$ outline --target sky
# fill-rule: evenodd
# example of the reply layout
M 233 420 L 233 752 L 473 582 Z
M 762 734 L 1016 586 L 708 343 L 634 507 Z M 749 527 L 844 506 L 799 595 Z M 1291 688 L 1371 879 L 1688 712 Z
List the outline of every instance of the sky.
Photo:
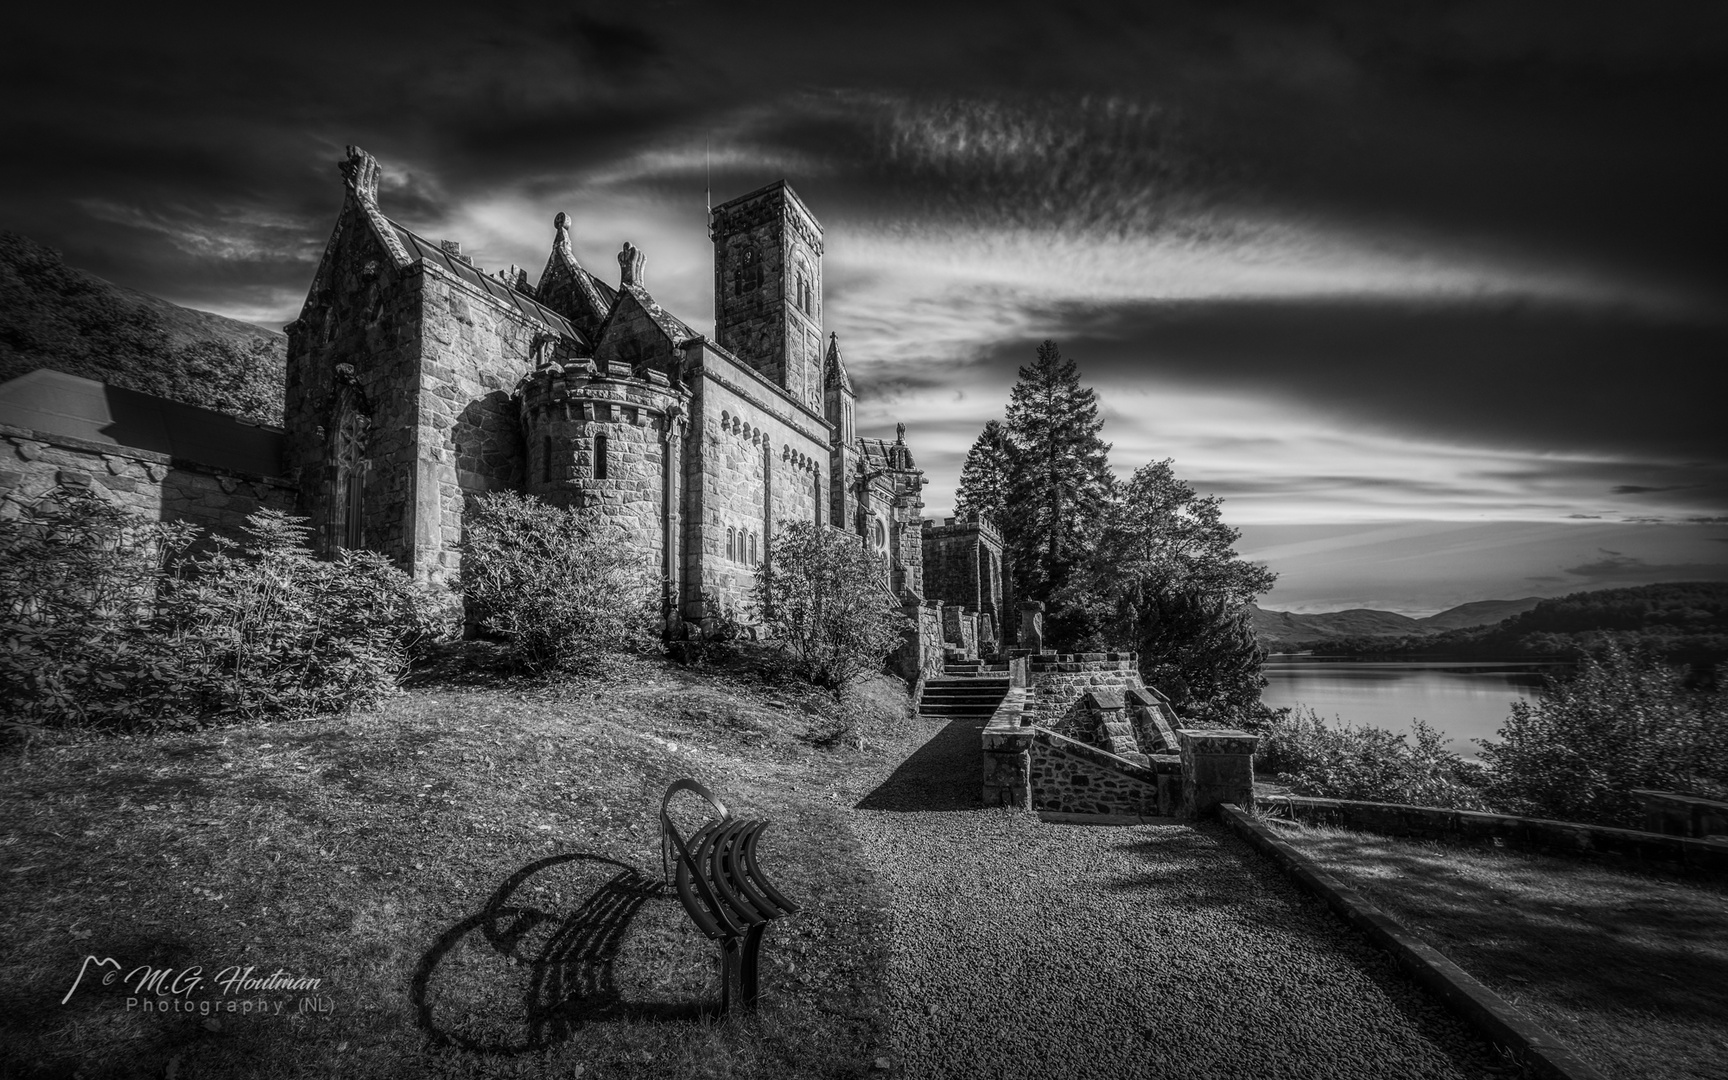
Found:
M 2 17 L 0 224 L 59 248 L 73 265 L 180 303 L 279 328 L 296 316 L 342 199 L 335 165 L 351 142 L 380 158 L 384 212 L 426 237 L 457 240 L 485 268 L 544 266 L 556 212 L 569 212 L 577 257 L 610 281 L 626 239 L 644 251 L 654 296 L 698 331 L 712 330 L 712 259 L 704 207 L 785 177 L 825 226 L 825 318 L 843 345 L 866 433 L 889 435 L 900 420 L 928 477 L 927 515 L 949 514 L 962 458 L 1042 339 L 1054 339 L 1099 394 L 1118 473 L 1164 458 L 1199 491 L 1220 495 L 1243 552 L 1281 574 L 1262 606 L 1304 612 L 1368 605 L 1422 615 L 1457 603 L 1658 581 L 1728 578 L 1728 432 L 1720 374 L 1728 357 L 1728 5 L 1712 2 L 1364 3 L 876 4 L 694 3 L 360 6 L 168 14 L 144 5 L 105 14 L 41 4 Z

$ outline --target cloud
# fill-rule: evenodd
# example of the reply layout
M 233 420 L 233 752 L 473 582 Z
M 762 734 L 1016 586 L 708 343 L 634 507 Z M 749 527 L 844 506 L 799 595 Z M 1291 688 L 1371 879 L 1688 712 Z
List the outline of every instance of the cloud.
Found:
M 1565 574 L 1597 584 L 1614 583 L 1651 583 L 1669 581 L 1701 579 L 1718 580 L 1728 576 L 1728 565 L 1704 562 L 1688 563 L 1652 564 L 1641 558 L 1602 548 L 1604 558 L 1563 569 Z

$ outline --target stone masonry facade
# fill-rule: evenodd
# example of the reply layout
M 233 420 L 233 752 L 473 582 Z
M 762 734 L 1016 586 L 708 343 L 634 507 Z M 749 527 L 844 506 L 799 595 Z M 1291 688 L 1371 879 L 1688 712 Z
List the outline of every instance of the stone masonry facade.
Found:
M 924 478 L 900 425 L 893 441 L 856 432 L 857 398 L 835 334 L 823 332 L 823 229 L 790 185 L 780 181 L 712 208 L 708 225 L 715 252 L 715 335 L 710 340 L 664 309 L 647 289 L 645 253 L 625 241 L 614 280 L 604 280 L 577 261 L 566 213 L 554 216 L 549 256 L 536 284 L 522 267 L 484 271 L 453 241 L 430 241 L 385 215 L 379 201 L 381 166 L 370 154 L 352 146 L 341 164 L 342 206 L 298 318 L 289 325 L 283 428 L 208 440 L 190 457 L 163 445 L 128 446 L 100 400 L 116 389 L 44 370 L 6 384 L 83 400 L 87 416 L 56 431 L 57 406 L 6 411 L 0 421 L 17 463 L 0 471 L 0 493 L 33 500 L 56 483 L 93 484 L 151 515 L 187 517 L 230 530 L 252 509 L 270 505 L 308 517 L 321 555 L 357 548 L 379 552 L 421 580 L 442 581 L 459 570 L 464 513 L 473 497 L 500 490 L 527 493 L 577 511 L 655 568 L 663 581 L 668 635 L 705 634 L 724 617 L 742 617 L 757 574 L 787 522 L 807 522 L 851 536 L 876 558 L 881 586 L 902 606 L 913 628 L 898 655 L 909 677 L 942 670 L 943 604 L 925 589 Z M 990 580 L 969 585 L 945 568 L 941 584 L 972 621 L 999 591 L 1000 564 L 988 557 L 975 563 Z M 136 413 L 187 408 L 134 395 L 122 403 Z M 192 426 L 212 432 L 235 422 L 211 413 Z

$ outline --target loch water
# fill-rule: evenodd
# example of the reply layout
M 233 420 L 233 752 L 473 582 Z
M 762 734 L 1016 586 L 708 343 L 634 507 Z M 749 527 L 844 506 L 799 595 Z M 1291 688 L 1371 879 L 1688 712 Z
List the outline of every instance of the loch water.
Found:
M 1273 656 L 1262 669 L 1268 681 L 1261 700 L 1270 707 L 1311 706 L 1322 719 L 1408 732 L 1414 717 L 1446 733 L 1450 750 L 1474 759 L 1479 749 L 1472 739 L 1494 738 L 1518 699 L 1534 700 L 1546 677 L 1559 672 L 1565 665 L 1524 662 L 1376 662 L 1303 656 Z

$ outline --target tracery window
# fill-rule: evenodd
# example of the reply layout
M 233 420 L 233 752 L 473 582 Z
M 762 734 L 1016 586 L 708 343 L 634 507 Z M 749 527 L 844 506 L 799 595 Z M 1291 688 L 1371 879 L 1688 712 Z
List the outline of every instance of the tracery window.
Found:
M 335 479 L 331 517 L 331 536 L 335 547 L 352 550 L 364 549 L 364 511 L 366 478 L 370 467 L 365 455 L 369 419 L 360 408 L 357 398 L 351 393 L 343 396 L 332 437 Z

